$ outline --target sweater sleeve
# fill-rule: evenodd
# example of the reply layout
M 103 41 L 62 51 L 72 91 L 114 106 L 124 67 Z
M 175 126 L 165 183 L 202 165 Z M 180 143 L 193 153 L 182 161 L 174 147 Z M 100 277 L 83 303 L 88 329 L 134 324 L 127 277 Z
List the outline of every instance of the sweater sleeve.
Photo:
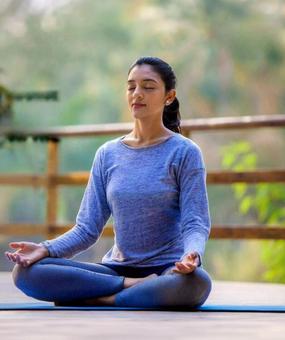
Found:
M 97 149 L 95 154 L 88 181 L 80 206 L 76 219 L 76 224 L 67 232 L 54 239 L 41 242 L 48 250 L 51 257 L 64 257 L 68 258 L 72 257 L 76 254 L 85 250 L 95 243 L 98 239 L 104 227 L 104 226 L 111 214 L 106 197 L 106 184 L 104 180 L 103 159 L 103 148 L 102 146 Z
M 200 261 L 199 267 L 202 265 L 202 257 L 204 254 L 206 241 L 208 240 L 211 227 L 210 215 L 206 183 L 206 171 L 203 158 L 202 153 L 199 147 L 196 144 L 195 147 L 188 150 L 181 164 L 178 179 L 180 190 L 180 195 L 179 200 L 181 216 L 181 230 L 184 243 L 184 252 L 180 260 L 189 252 L 196 251 L 199 253 Z

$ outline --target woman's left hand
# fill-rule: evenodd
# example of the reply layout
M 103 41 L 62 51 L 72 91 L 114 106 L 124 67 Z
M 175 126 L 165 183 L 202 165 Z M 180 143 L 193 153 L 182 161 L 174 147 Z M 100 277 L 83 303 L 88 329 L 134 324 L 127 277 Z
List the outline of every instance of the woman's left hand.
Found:
M 175 262 L 176 267 L 172 270 L 173 272 L 182 274 L 186 274 L 190 273 L 196 269 L 199 266 L 200 262 L 199 255 L 196 251 L 189 253 L 183 257 L 182 261 L 180 262 Z

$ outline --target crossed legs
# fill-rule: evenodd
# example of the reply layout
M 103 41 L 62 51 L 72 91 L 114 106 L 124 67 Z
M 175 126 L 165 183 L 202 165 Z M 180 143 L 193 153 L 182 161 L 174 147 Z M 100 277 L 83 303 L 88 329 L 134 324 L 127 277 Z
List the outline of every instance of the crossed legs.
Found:
M 206 300 L 210 293 L 212 284 L 210 276 L 203 268 L 199 267 L 190 274 L 179 274 L 170 272 L 173 267 L 169 267 L 157 276 L 154 275 L 148 279 L 144 279 L 126 288 L 125 281 L 125 276 L 119 275 L 116 271 L 101 264 L 86 263 L 62 258 L 50 258 L 48 257 L 41 260 L 28 267 L 15 266 L 12 273 L 15 285 L 27 295 L 40 300 L 51 301 L 60 301 L 68 304 L 72 301 L 84 301 L 88 304 L 104 304 L 104 298 L 107 305 L 134 307 L 166 307 L 177 306 L 196 307 L 202 305 Z

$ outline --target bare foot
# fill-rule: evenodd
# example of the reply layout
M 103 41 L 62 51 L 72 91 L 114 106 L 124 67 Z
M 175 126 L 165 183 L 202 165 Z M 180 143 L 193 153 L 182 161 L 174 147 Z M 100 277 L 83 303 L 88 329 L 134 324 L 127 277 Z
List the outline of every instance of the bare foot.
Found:
M 59 301 L 54 301 L 54 305 L 57 306 L 110 306 L 114 305 L 115 301 L 115 294 L 113 295 L 108 296 L 93 298 L 79 300 L 67 301 L 63 302 Z
M 115 303 L 115 298 L 116 294 L 113 295 L 100 297 L 84 300 L 84 302 L 86 305 L 109 306 L 113 306 Z
M 141 282 L 157 277 L 158 275 L 154 273 L 155 274 L 151 274 L 145 277 L 139 278 L 133 278 L 125 277 L 124 284 L 124 288 L 128 288 L 133 286 Z

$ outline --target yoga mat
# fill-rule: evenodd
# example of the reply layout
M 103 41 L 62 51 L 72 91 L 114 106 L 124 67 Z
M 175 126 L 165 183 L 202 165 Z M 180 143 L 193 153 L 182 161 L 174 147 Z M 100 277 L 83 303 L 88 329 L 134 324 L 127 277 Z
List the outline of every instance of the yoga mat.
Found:
M 112 311 L 119 310 L 124 310 L 128 311 L 132 310 L 137 311 L 149 310 L 158 311 L 169 311 L 202 312 L 200 311 L 209 312 L 270 312 L 285 313 L 285 305 L 222 305 L 218 305 L 210 304 L 201 306 L 195 309 L 188 308 L 184 307 L 171 307 L 166 308 L 162 307 L 158 308 L 128 307 L 96 306 L 54 306 L 54 304 L 48 303 L 0 303 L 0 311 L 7 310 L 76 310 L 89 311 L 96 310 L 101 311 L 108 310 Z

